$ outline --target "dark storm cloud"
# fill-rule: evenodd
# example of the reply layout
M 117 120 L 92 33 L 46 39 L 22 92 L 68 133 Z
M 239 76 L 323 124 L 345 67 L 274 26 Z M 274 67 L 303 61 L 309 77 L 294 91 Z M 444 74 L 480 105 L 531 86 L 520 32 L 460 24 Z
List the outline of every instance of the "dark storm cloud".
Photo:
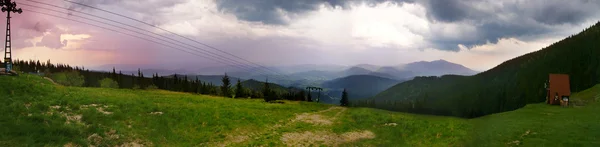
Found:
M 526 1 L 522 2 L 520 6 L 525 6 L 520 9 L 526 12 L 524 13 L 529 13 L 536 21 L 541 22 L 546 24 L 555 25 L 568 23 L 572 24 L 577 23 L 584 21 L 590 17 L 595 15 L 600 12 L 600 1 L 594 0 L 574 0 L 566 1 L 553 0 L 549 1 Z M 539 5 L 544 7 L 535 7 Z
M 527 0 L 511 2 L 509 1 L 498 1 L 502 3 L 501 7 L 479 8 L 476 5 L 485 6 L 492 6 L 494 2 L 490 1 L 460 0 L 423 0 L 417 2 L 427 6 L 428 15 L 433 19 L 438 21 L 451 22 L 466 20 L 479 20 L 494 19 L 493 16 L 497 14 L 514 14 L 519 16 L 532 18 L 539 22 L 552 25 L 570 23 L 578 23 L 600 12 L 598 8 L 600 8 L 600 1 L 594 0 Z
M 599 19 L 600 9 L 600 1 L 596 0 L 525 0 L 521 1 L 463 0 L 217 0 L 217 4 L 220 10 L 226 12 L 235 14 L 239 18 L 243 20 L 275 25 L 285 25 L 288 23 L 277 11 L 278 8 L 290 14 L 299 14 L 317 9 L 319 5 L 324 4 L 334 7 L 337 6 L 347 9 L 350 4 L 357 2 L 363 2 L 374 4 L 385 2 L 410 3 L 418 3 L 426 8 L 428 19 L 433 23 L 465 23 L 469 25 L 473 25 L 476 29 L 475 34 L 467 34 L 472 36 L 476 36 L 475 39 L 462 39 L 456 40 L 433 35 L 428 38 L 432 43 L 434 47 L 445 50 L 458 50 L 457 44 L 462 44 L 466 46 L 470 46 L 483 44 L 487 42 L 496 43 L 499 39 L 504 38 L 541 35 L 555 31 L 562 25 L 578 25 L 590 20 Z
M 430 17 L 432 17 L 437 20 L 446 22 L 459 21 L 467 18 L 469 14 L 472 14 L 469 12 L 470 8 L 464 1 L 454 0 L 431 0 L 433 1 L 425 2 L 425 5 L 430 9 L 428 9 Z
M 69 9 L 77 9 L 88 10 L 86 9 L 94 10 L 88 6 L 96 7 L 102 5 L 111 6 L 115 5 L 124 9 L 132 11 L 146 14 L 153 15 L 158 13 L 160 8 L 165 8 L 172 7 L 176 5 L 188 1 L 186 0 L 162 0 L 149 2 L 145 2 L 141 0 L 126 0 L 128 1 L 122 0 L 68 0 L 74 3 L 69 3 Z M 84 5 L 78 5 L 82 3 Z
M 299 1 L 289 0 L 218 0 L 217 3 L 219 10 L 235 14 L 239 18 L 247 21 L 262 22 L 268 24 L 286 24 L 285 20 L 278 14 L 277 9 L 281 9 L 291 13 L 300 13 L 316 9 L 319 4 L 327 3 L 333 5 L 342 5 L 341 0 L 331 0 L 327 1 L 321 0 L 303 0 Z
M 239 18 L 248 21 L 258 22 L 262 22 L 266 24 L 283 25 L 288 24 L 283 18 L 277 11 L 278 8 L 292 14 L 301 14 L 305 12 L 317 9 L 319 5 L 324 4 L 331 7 L 338 7 L 347 8 L 349 3 L 356 2 L 365 2 L 374 4 L 384 2 L 388 0 L 217 0 L 217 4 L 220 10 L 223 11 L 235 14 Z M 413 1 L 411 0 L 394 0 L 397 1 Z
M 479 45 L 487 42 L 496 43 L 499 39 L 504 38 L 530 36 L 538 36 L 552 33 L 565 29 L 564 25 L 579 25 L 587 21 L 600 19 L 600 1 L 592 0 L 571 0 L 567 1 L 561 0 L 529 0 L 510 2 L 512 1 L 484 1 L 462 0 L 427 0 L 418 2 L 426 7 L 428 17 L 432 22 L 455 23 L 467 22 L 476 28 L 476 40 L 448 40 L 444 38 L 437 38 L 434 35 L 432 41 L 435 47 L 446 50 L 458 50 L 457 44 L 462 44 L 468 46 Z

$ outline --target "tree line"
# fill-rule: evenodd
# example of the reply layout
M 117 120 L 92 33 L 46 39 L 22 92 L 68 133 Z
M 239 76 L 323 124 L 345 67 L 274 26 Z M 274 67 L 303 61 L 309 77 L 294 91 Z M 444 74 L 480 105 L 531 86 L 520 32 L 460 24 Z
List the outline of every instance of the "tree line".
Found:
M 272 102 L 278 100 L 307 101 L 312 101 L 310 94 L 302 89 L 290 87 L 285 89 L 275 83 L 263 82 L 259 85 L 248 84 L 250 87 L 245 87 L 242 81 L 238 79 L 233 87 L 229 77 L 226 73 L 222 79 L 222 85 L 218 86 L 212 83 L 202 81 L 197 78 L 192 79 L 185 75 L 181 75 L 175 74 L 168 77 L 161 76 L 157 73 L 153 73 L 151 77 L 147 77 L 139 68 L 136 74 L 125 74 L 113 68 L 112 71 L 107 72 L 101 71 L 94 71 L 76 66 L 74 67 L 67 64 L 55 64 L 50 61 L 42 62 L 34 60 L 20 60 L 16 59 L 13 63 L 14 70 L 26 73 L 38 74 L 50 78 L 55 82 L 66 86 L 89 87 L 119 88 L 124 89 L 158 89 L 172 91 L 192 93 L 206 95 L 220 96 L 228 98 L 262 98 L 267 102 Z

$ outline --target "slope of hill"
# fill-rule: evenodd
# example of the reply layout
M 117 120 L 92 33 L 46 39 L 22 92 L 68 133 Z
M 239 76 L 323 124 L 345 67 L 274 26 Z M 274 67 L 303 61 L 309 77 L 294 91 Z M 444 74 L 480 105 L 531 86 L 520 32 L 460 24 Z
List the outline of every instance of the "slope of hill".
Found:
M 265 82 L 258 81 L 253 79 L 249 79 L 251 80 L 242 81 L 241 83 L 243 87 L 256 91 L 262 91 L 264 87 L 265 83 Z M 277 84 L 271 83 L 269 85 L 271 89 L 275 91 L 280 93 L 284 93 L 287 92 L 287 88 Z M 234 81 L 232 85 L 234 85 L 236 84 Z
M 371 106 L 375 103 L 378 108 L 401 111 L 468 117 L 476 117 L 499 112 L 514 110 L 522 107 L 529 103 L 536 103 L 545 101 L 544 83 L 548 78 L 548 73 L 561 73 L 570 75 L 571 83 L 571 91 L 576 92 L 586 89 L 600 82 L 600 49 L 597 45 L 600 40 L 600 22 L 575 36 L 569 37 L 548 47 L 507 61 L 490 70 L 471 76 L 422 77 L 396 85 L 372 98 L 369 102 L 354 102 L 358 105 Z
M 344 88 L 346 88 L 348 92 L 349 99 L 355 99 L 366 98 L 371 97 L 384 90 L 400 82 L 400 81 L 392 79 L 375 76 L 369 75 L 355 75 L 351 76 L 340 78 L 325 82 L 322 85 L 323 88 L 327 88 L 329 92 L 330 91 L 334 91 L 328 93 L 336 94 L 331 96 L 341 97 L 341 93 Z
M 437 61 L 426 62 L 428 61 L 423 61 L 411 63 L 404 65 L 403 65 L 398 68 L 404 71 L 410 71 L 419 76 L 438 76 L 451 74 L 454 75 L 473 75 L 479 72 L 470 69 L 459 64 L 453 63 L 443 60 L 435 60 Z
M 315 103 L 285 101 L 286 104 L 266 103 L 261 100 L 224 98 L 156 90 L 139 90 L 67 87 L 58 86 L 38 76 L 24 74 L 17 77 L 0 76 L 0 84 L 9 86 L 0 86 L 0 121 L 0 146 L 196 146 L 381 146 L 573 146 L 599 146 L 600 127 L 597 123 L 600 119 L 596 114 L 600 109 L 600 85 L 572 96 L 574 101 L 581 101 L 585 104 L 567 108 L 542 104 L 533 104 L 519 110 L 474 119 L 470 119 L 402 113 L 366 108 L 346 108 Z
M 413 78 L 411 77 L 418 76 L 413 71 L 407 70 L 401 70 L 395 67 L 387 66 L 377 69 L 374 73 L 370 74 L 373 75 L 378 75 L 382 77 L 390 78 L 400 80 Z M 381 73 L 382 74 L 377 74 L 377 73 Z

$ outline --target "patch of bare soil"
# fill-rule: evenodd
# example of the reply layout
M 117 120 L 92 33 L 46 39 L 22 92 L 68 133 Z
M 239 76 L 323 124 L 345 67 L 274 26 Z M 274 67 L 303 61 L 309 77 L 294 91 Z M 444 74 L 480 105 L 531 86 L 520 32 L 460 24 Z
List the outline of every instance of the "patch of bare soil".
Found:
M 265 131 L 248 133 L 243 131 L 237 130 L 232 132 L 236 132 L 236 135 L 228 135 L 224 141 L 220 142 L 208 142 L 199 145 L 201 146 L 226 146 L 233 145 L 253 140 L 258 140 L 266 136 L 276 136 L 281 133 L 275 130 L 288 127 L 296 122 L 304 122 L 309 123 L 315 125 L 332 125 L 335 119 L 347 109 L 343 107 L 331 107 L 329 108 L 318 112 L 297 114 L 295 117 L 287 121 L 281 120 L 276 124 L 265 129 Z M 366 133 L 362 132 L 353 132 L 345 133 L 341 135 L 333 134 L 335 133 L 320 131 L 322 132 L 304 132 L 309 134 L 297 133 L 285 133 L 288 135 L 284 135 L 281 140 L 285 142 L 299 142 L 291 145 L 292 146 L 302 146 L 301 142 L 307 142 L 305 141 L 296 141 L 295 137 L 304 135 L 308 138 L 316 134 L 315 138 L 318 140 L 313 140 L 314 143 L 308 143 L 311 144 L 316 144 L 320 142 L 326 141 L 325 145 L 335 145 L 340 144 L 346 142 L 350 142 L 363 138 L 370 138 L 375 135 L 370 132 Z M 335 110 L 341 110 L 332 117 L 328 117 L 320 114 L 327 112 Z M 324 137 L 329 139 L 320 140 L 318 139 Z
M 527 131 L 523 133 L 520 137 L 520 140 L 515 140 L 507 143 L 506 144 L 510 146 L 515 145 L 517 146 L 521 144 L 522 142 L 521 140 L 523 140 L 523 138 L 531 134 L 537 134 L 537 133 L 530 131 L 532 130 L 527 130 Z
M 114 147 L 141 147 L 148 146 L 152 146 L 154 145 L 150 142 L 145 141 L 140 139 L 137 139 L 130 142 L 127 142 L 123 144 L 116 146 Z
M 117 147 L 144 147 L 145 145 L 141 143 L 134 141 L 135 142 L 131 142 L 125 143 Z
M 393 126 L 391 127 L 397 126 L 397 123 L 387 123 L 383 125 L 386 126 Z
M 333 121 L 342 113 L 347 109 L 343 107 L 329 107 L 331 108 L 314 113 L 303 113 L 296 116 L 296 117 L 292 122 L 300 121 L 316 125 L 329 125 L 333 124 Z M 334 110 L 341 110 L 335 114 L 335 116 L 328 118 L 324 116 L 319 114 L 320 113 L 322 113 L 331 111 Z
M 152 112 L 149 114 L 154 115 L 162 115 L 164 113 L 162 112 Z
M 78 147 L 80 146 L 75 144 L 71 142 L 66 144 L 62 147 Z
M 308 131 L 301 133 L 286 133 L 281 136 L 281 141 L 288 146 L 308 146 L 317 145 L 334 146 L 338 146 L 341 144 L 353 142 L 362 139 L 371 139 L 375 138 L 375 134 L 367 130 L 363 131 L 357 132 L 349 132 L 339 135 L 331 132 L 325 131 L 312 132 Z
M 108 105 L 91 104 L 88 105 L 82 105 L 81 104 L 80 109 L 84 109 L 93 108 L 97 110 L 99 112 L 105 115 L 109 115 L 113 113 L 113 112 L 106 111 L 106 108 L 112 107 Z
M 66 120 L 65 124 L 69 124 L 74 123 L 79 124 L 83 124 L 83 122 L 81 122 L 82 115 L 71 113 L 69 112 L 71 109 L 67 107 L 64 107 L 56 105 L 57 106 L 50 106 L 51 110 L 47 112 L 46 111 L 46 115 L 52 115 L 55 113 L 57 113 L 62 116 L 66 118 Z M 64 108 L 65 111 L 60 111 L 61 108 Z
M 101 143 L 103 139 L 100 135 L 96 134 L 91 134 L 93 135 L 90 135 L 87 139 L 90 144 L 96 146 L 101 144 L 99 143 Z
M 304 114 L 297 115 L 295 119 L 292 121 L 300 121 L 312 124 L 319 125 L 330 125 L 334 123 L 330 120 L 321 115 L 317 114 L 302 113 Z

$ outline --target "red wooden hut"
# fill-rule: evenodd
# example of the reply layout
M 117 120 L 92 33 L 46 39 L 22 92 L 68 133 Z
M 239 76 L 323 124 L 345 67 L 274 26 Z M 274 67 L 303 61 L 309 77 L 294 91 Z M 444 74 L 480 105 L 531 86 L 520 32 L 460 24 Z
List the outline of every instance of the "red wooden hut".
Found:
M 568 100 L 571 94 L 570 87 L 569 75 L 563 74 L 549 74 L 548 88 L 547 91 L 548 91 L 547 96 L 547 103 L 553 105 L 560 105 L 566 103 L 568 104 Z

